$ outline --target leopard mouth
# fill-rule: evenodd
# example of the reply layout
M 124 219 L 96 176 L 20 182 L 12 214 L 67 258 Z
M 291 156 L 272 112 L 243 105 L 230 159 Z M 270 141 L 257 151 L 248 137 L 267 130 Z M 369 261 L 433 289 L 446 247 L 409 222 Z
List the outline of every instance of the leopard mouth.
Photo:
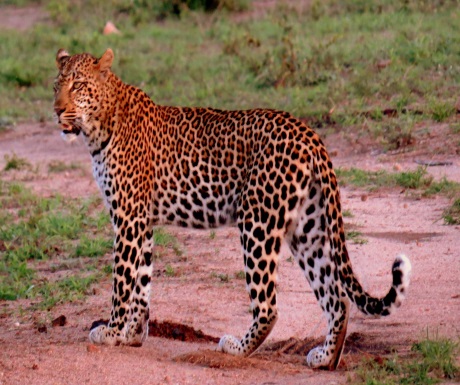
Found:
M 62 135 L 73 135 L 78 136 L 80 133 L 81 129 L 78 127 L 74 125 L 71 125 L 66 123 L 62 123 L 61 125 L 62 129 Z
M 77 138 L 81 131 L 81 129 L 77 126 L 64 123 L 61 123 L 62 130 L 61 132 L 61 136 L 64 141 L 69 143 L 74 141 Z

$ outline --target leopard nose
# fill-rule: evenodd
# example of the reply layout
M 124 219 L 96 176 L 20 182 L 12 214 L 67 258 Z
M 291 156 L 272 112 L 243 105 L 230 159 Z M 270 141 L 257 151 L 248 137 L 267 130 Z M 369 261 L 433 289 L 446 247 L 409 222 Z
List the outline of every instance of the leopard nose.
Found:
M 57 117 L 61 117 L 60 116 L 65 110 L 64 108 L 56 107 L 54 109 L 57 116 Z

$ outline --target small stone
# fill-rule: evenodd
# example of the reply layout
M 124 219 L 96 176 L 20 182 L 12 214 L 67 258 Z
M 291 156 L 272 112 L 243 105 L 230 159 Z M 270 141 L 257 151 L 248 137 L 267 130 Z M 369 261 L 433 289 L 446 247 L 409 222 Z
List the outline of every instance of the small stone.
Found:
M 96 353 L 100 352 L 100 348 L 93 344 L 88 344 L 87 347 L 87 351 L 90 353 Z
M 364 195 L 361 195 L 361 201 L 367 201 L 368 197 L 366 194 L 362 194 Z
M 387 67 L 392 63 L 391 59 L 388 59 L 384 60 L 380 60 L 376 65 L 378 69 L 383 69 Z
M 337 150 L 333 150 L 329 152 L 330 157 L 336 157 L 338 155 L 338 151 Z
M 60 326 L 65 326 L 65 325 L 67 322 L 66 318 L 63 314 L 52 321 L 52 325 L 53 327 Z
M 111 21 L 108 21 L 105 26 L 103 32 L 104 35 L 116 34 L 120 34 L 121 33 Z

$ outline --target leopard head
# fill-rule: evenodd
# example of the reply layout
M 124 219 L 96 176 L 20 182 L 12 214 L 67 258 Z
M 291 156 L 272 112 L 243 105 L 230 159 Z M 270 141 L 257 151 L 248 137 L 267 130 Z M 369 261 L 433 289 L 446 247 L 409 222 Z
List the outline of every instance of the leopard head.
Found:
M 111 72 L 110 70 L 114 56 L 113 51 L 109 49 L 98 59 L 86 53 L 70 56 L 64 49 L 60 49 L 57 53 L 56 60 L 56 64 L 59 71 L 54 83 L 54 110 L 56 119 L 62 128 L 62 136 L 67 140 L 72 140 L 82 132 L 85 136 L 89 136 L 94 126 L 94 122 L 98 120 L 104 107 L 104 102 L 106 90 L 105 84 Z

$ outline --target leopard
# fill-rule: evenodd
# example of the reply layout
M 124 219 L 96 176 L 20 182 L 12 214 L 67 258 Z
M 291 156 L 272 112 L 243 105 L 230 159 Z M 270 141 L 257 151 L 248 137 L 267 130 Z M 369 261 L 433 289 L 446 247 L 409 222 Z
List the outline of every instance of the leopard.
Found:
M 109 47 L 100 58 L 88 53 L 70 54 L 62 48 L 56 54 L 57 77 L 54 82 L 54 114 L 63 137 L 69 140 L 81 136 L 91 156 L 93 174 L 110 215 L 114 233 L 111 305 L 110 320 L 93 324 L 88 339 L 94 344 L 142 346 L 148 334 L 150 291 L 153 273 L 154 229 L 158 226 L 173 225 L 191 228 L 209 229 L 232 224 L 238 227 L 244 263 L 245 286 L 251 303 L 252 323 L 243 338 L 224 334 L 215 350 L 235 355 L 248 356 L 255 352 L 271 332 L 279 317 L 277 306 L 277 278 L 281 249 L 287 247 L 306 278 L 326 318 L 327 332 L 324 342 L 307 353 L 306 364 L 311 368 L 335 370 L 341 360 L 352 302 L 364 314 L 377 317 L 390 315 L 400 306 L 406 295 L 410 280 L 411 262 L 404 254 L 398 255 L 392 263 L 392 285 L 383 297 L 376 297 L 366 292 L 355 274 L 347 251 L 339 189 L 332 162 L 320 137 L 306 122 L 286 112 L 271 109 L 223 110 L 213 108 L 164 106 L 157 104 L 141 89 L 123 82 L 112 70 L 114 52 Z

